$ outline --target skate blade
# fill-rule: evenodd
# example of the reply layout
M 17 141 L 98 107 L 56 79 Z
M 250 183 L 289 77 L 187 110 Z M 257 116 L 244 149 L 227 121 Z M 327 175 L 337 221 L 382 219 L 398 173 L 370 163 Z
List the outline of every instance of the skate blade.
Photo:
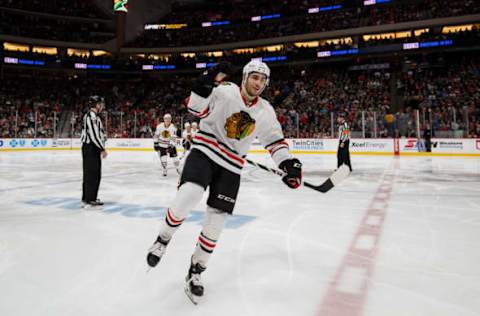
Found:
M 201 297 L 197 296 L 192 293 L 191 292 L 188 287 L 188 283 L 187 286 L 185 288 L 185 292 L 187 296 L 194 305 L 198 305 L 201 299 Z
M 103 206 L 97 206 L 85 205 L 81 207 L 83 208 L 81 209 L 84 209 L 86 211 L 101 211 L 103 210 Z

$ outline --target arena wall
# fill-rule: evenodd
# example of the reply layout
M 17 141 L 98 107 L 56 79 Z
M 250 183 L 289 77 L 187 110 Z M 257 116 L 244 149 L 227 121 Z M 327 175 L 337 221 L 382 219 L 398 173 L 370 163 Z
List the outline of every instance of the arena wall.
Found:
M 480 139 L 452 139 L 438 138 L 432 139 L 432 153 L 425 152 L 425 146 L 423 141 L 413 138 L 401 139 L 352 139 L 350 145 L 350 150 L 353 155 L 393 155 L 397 154 L 403 156 L 431 155 L 434 156 L 480 156 Z M 24 151 L 59 150 L 79 150 L 81 146 L 80 139 L 23 139 L 5 138 L 0 140 L 0 151 Z M 338 140 L 334 139 L 288 139 L 291 151 L 298 154 L 336 154 L 338 144 Z M 107 149 L 115 151 L 153 151 L 153 139 L 119 139 L 109 139 L 107 142 Z M 259 142 L 255 141 L 251 148 L 250 153 L 265 153 L 267 152 Z M 182 151 L 182 147 L 178 144 L 179 151 Z

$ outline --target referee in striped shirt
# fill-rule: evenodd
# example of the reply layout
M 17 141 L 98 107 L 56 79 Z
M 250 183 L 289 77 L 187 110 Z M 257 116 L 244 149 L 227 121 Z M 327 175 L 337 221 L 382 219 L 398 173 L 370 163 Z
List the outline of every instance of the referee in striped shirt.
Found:
M 346 164 L 349 168 L 351 172 L 352 170 L 350 159 L 349 145 L 350 135 L 350 130 L 348 124 L 345 119 L 345 115 L 341 113 L 338 117 L 337 121 L 339 125 L 339 147 L 337 153 L 337 167 L 338 169 L 342 164 Z
M 89 97 L 88 105 L 90 109 L 83 117 L 83 126 L 81 135 L 83 166 L 82 204 L 84 208 L 89 208 L 102 206 L 104 204 L 97 198 L 101 177 L 101 159 L 106 158 L 107 154 L 105 147 L 106 138 L 101 120 L 99 115 L 103 110 L 105 106 L 104 98 L 95 95 Z

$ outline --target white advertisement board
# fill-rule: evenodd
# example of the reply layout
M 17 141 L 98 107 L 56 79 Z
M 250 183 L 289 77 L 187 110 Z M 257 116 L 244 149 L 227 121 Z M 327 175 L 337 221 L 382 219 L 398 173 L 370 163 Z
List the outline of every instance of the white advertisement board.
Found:
M 21 139 L 9 138 L 5 138 L 0 140 L 0 150 L 5 149 L 13 149 L 19 150 L 28 149 L 48 149 L 52 147 L 52 139 Z
M 420 142 L 415 138 L 403 138 L 401 139 L 397 139 L 397 140 L 399 144 L 399 150 L 400 154 L 402 153 L 406 153 L 419 152 L 422 150 L 422 146 Z
M 480 153 L 480 139 L 432 139 L 432 152 L 435 153 Z
M 350 142 L 350 151 L 353 153 L 358 152 L 356 153 L 390 154 L 394 154 L 394 139 L 352 139 Z
M 136 149 L 140 150 L 151 149 L 153 150 L 153 140 L 151 139 L 129 139 L 119 138 L 117 139 L 108 139 L 106 145 L 107 149 L 130 149 L 134 150 Z
M 480 155 L 480 139 L 471 139 L 449 138 L 434 138 L 431 142 L 431 153 L 439 155 Z M 413 138 L 406 139 L 398 139 L 400 155 L 404 154 L 425 153 L 426 150 L 424 141 Z
M 423 142 L 413 138 L 403 139 L 352 139 L 350 142 L 350 150 L 352 154 L 393 155 L 397 144 L 400 155 L 425 155 L 425 147 Z M 0 151 L 43 150 L 58 150 L 79 149 L 81 145 L 80 139 L 23 139 L 5 138 L 0 140 Z M 432 140 L 432 154 L 442 156 L 451 155 L 480 156 L 480 139 L 438 139 L 436 138 Z M 337 153 L 338 139 L 287 139 L 292 153 L 331 154 Z M 132 139 L 120 138 L 118 139 L 108 139 L 106 146 L 108 150 L 124 150 L 153 151 L 153 139 Z M 265 153 L 267 152 L 256 139 L 251 146 L 250 153 Z M 183 149 L 179 140 L 177 147 L 180 151 Z

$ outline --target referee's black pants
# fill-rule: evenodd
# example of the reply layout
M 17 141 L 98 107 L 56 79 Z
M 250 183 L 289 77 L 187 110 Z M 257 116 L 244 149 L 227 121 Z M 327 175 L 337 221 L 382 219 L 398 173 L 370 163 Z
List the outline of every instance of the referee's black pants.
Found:
M 89 202 L 96 201 L 101 178 L 101 152 L 99 148 L 92 144 L 88 144 L 84 143 L 82 147 L 83 169 L 82 199 L 85 202 Z
M 346 164 L 349 168 L 351 172 L 352 170 L 350 159 L 349 144 L 349 140 L 346 140 L 343 147 L 340 147 L 341 142 L 340 141 L 337 153 L 337 168 L 341 166 L 342 164 Z
M 425 137 L 425 146 L 426 152 L 431 152 L 432 145 L 431 138 L 432 137 Z

